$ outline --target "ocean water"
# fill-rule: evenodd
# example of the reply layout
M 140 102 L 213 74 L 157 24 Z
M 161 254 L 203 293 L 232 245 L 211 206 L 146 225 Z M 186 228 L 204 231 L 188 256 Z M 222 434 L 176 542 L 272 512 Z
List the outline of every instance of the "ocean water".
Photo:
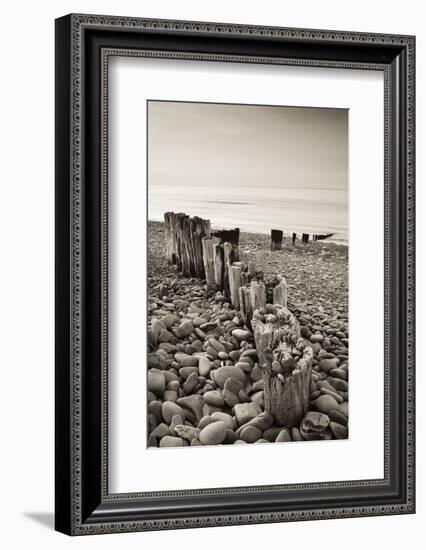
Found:
M 210 219 L 213 228 L 231 228 L 238 227 L 243 231 L 255 233 L 269 234 L 271 229 L 281 229 L 286 234 L 296 233 L 323 234 L 333 233 L 332 241 L 348 244 L 348 190 L 302 188 L 252 187 L 239 186 L 234 188 L 217 186 L 189 186 L 151 185 L 148 192 L 148 220 L 164 221 L 164 213 L 168 211 L 181 212 L 194 216 Z

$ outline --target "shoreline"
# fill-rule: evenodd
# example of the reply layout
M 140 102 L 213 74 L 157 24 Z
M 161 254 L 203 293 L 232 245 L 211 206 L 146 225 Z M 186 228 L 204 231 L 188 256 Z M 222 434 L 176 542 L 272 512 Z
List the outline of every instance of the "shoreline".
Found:
M 309 244 L 330 244 L 344 247 L 349 249 L 349 242 L 345 240 L 336 240 L 331 237 L 331 238 L 318 241 L 309 240 Z M 265 231 L 256 231 L 252 229 L 246 229 L 240 225 L 240 234 L 247 234 L 255 236 L 265 236 L 270 237 L 271 229 L 276 229 L 280 230 L 280 227 L 272 227 L 269 229 L 265 229 Z M 236 225 L 226 225 L 212 224 L 211 227 L 213 231 L 224 229 L 234 229 Z M 292 233 L 283 230 L 283 239 L 292 239 Z M 160 220 L 154 220 L 148 219 L 148 224 L 163 224 L 164 226 L 164 221 Z M 301 240 L 301 236 L 302 232 L 294 231 L 297 232 L 299 244 Z M 313 234 L 325 234 L 325 232 L 321 233 L 314 233 L 310 234 L 310 236 Z

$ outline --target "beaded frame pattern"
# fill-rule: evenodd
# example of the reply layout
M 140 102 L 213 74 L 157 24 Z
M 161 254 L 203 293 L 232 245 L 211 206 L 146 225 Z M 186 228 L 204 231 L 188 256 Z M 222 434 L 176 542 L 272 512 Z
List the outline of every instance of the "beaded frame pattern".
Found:
M 414 512 L 414 471 L 415 467 L 414 448 L 414 280 L 414 233 L 415 103 L 414 80 L 415 76 L 414 37 L 407 36 L 269 27 L 258 27 L 241 25 L 86 15 L 72 15 L 71 111 L 72 115 L 71 233 L 72 253 L 71 265 L 72 277 L 71 377 L 72 381 L 72 470 L 71 474 L 72 492 L 72 532 L 76 535 L 167 529 L 293 521 L 410 513 Z M 175 519 L 94 523 L 83 525 L 81 514 L 81 260 L 81 199 L 82 191 L 81 156 L 81 66 L 82 30 L 86 27 L 174 31 L 211 33 L 215 35 L 294 38 L 341 43 L 390 44 L 405 46 L 407 53 L 407 228 L 407 357 L 407 495 L 406 504 L 375 506 L 334 508 L 302 511 L 217 515 Z M 108 278 L 108 231 L 107 208 L 108 180 L 107 168 L 108 158 L 108 60 L 110 56 L 129 56 L 250 63 L 268 63 L 317 67 L 375 70 L 384 71 L 385 141 L 385 344 L 388 340 L 387 319 L 389 258 L 390 244 L 387 228 L 389 224 L 388 169 L 390 133 L 389 108 L 390 103 L 389 70 L 386 65 L 291 59 L 133 50 L 105 49 L 102 54 L 101 151 L 102 271 L 101 291 L 102 295 L 102 491 L 104 500 L 136 500 L 144 497 L 213 494 L 242 494 L 258 490 L 301 490 L 309 488 L 327 488 L 382 485 L 388 483 L 389 467 L 389 399 L 387 399 L 389 387 L 389 346 L 385 345 L 385 388 L 384 479 L 340 482 L 197 490 L 144 493 L 108 494 L 107 433 L 108 409 L 108 355 L 107 350 Z

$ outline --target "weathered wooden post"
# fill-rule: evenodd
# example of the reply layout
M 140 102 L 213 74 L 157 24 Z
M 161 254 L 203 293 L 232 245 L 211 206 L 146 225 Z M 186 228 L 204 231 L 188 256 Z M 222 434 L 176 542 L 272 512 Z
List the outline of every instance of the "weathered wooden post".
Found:
M 266 288 L 264 283 L 260 281 L 251 281 L 250 292 L 251 306 L 253 311 L 265 307 L 266 303 Z
M 308 243 L 309 239 L 309 234 L 303 233 L 302 236 L 302 243 Z
M 282 248 L 283 231 L 279 230 L 272 229 L 271 232 L 271 249 L 272 251 L 277 250 L 281 250 Z
M 223 242 L 224 258 L 224 292 L 226 296 L 230 297 L 229 275 L 229 271 L 231 263 L 232 248 L 232 244 L 227 242 Z
M 229 279 L 230 295 L 232 305 L 237 309 L 239 309 L 239 289 L 242 285 L 241 280 L 241 267 L 236 265 L 230 265 L 228 271 L 229 275 Z
M 294 247 L 296 239 L 297 235 L 294 231 L 292 234 L 292 244 Z
M 219 243 L 219 239 L 215 238 L 204 237 L 202 240 L 203 258 L 206 281 L 207 285 L 215 285 L 215 272 L 214 261 L 213 246 Z
M 273 416 L 276 424 L 288 427 L 298 426 L 309 409 L 313 350 L 301 336 L 299 323 L 292 313 L 286 308 L 280 305 L 267 304 L 264 308 L 253 311 L 252 326 L 258 355 L 263 374 L 265 405 L 265 410 Z
M 288 293 L 287 288 L 287 284 L 285 278 L 279 275 L 278 277 L 279 284 L 274 287 L 273 292 L 273 304 L 279 305 L 287 307 Z
M 217 243 L 213 245 L 214 266 L 215 280 L 216 287 L 219 291 L 224 289 L 224 274 L 225 270 L 224 253 L 224 249 L 222 244 Z
M 253 312 L 252 305 L 251 306 L 250 288 L 246 286 L 241 286 L 239 289 L 239 304 L 240 310 L 246 323 L 246 324 L 250 324 Z
M 205 220 L 196 216 L 190 219 L 190 232 L 192 243 L 192 251 L 193 257 L 192 262 L 194 269 L 194 275 L 201 279 L 205 278 L 205 274 L 203 257 L 202 238 L 205 237 L 210 237 L 210 220 Z
M 232 244 L 232 253 L 231 262 L 239 262 L 239 243 L 240 229 L 238 228 L 228 230 L 225 229 L 221 230 L 216 230 L 212 232 L 212 236 L 220 238 L 220 242 L 224 243 L 226 242 Z

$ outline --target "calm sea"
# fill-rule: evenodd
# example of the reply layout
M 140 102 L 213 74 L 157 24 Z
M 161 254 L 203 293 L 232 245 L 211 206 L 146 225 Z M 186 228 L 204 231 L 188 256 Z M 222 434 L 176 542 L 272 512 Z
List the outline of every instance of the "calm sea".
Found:
M 232 189 L 215 186 L 208 187 L 200 186 L 171 186 L 155 185 L 150 187 L 148 196 L 149 202 L 148 220 L 163 221 L 165 211 L 183 212 L 192 216 L 196 215 L 211 220 L 212 227 L 230 228 L 239 227 L 242 231 L 269 234 L 271 229 L 282 229 L 285 234 L 298 233 L 320 234 L 333 233 L 334 235 L 330 240 L 344 244 L 348 243 L 348 190 L 325 189 L 277 188 L 258 188 L 239 186 Z

